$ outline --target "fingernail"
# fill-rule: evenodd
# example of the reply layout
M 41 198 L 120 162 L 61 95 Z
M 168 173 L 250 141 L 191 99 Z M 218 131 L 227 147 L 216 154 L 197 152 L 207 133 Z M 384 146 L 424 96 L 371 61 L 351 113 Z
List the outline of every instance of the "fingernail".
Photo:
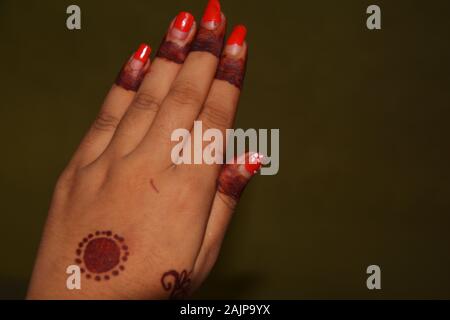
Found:
M 121 71 L 116 79 L 116 85 L 120 86 L 127 90 L 137 91 L 150 65 L 149 59 L 151 52 L 151 47 L 146 44 L 141 44 L 136 52 L 128 60 L 123 67 Z
M 233 30 L 228 39 L 227 44 L 228 45 L 235 45 L 242 46 L 245 40 L 247 33 L 247 28 L 243 25 L 237 25 Z
M 245 166 L 246 171 L 250 173 L 251 175 L 255 175 L 261 168 L 263 163 L 262 163 L 264 156 L 257 153 L 254 153 L 249 156 L 248 161 L 246 161 Z
M 193 15 L 188 12 L 180 12 L 176 18 L 171 31 L 171 36 L 179 40 L 184 40 L 187 38 L 192 27 L 194 22 L 194 19 Z
M 140 61 L 145 64 L 148 60 L 152 50 L 150 46 L 146 44 L 141 44 L 137 51 L 135 53 L 133 57 L 135 59 Z
M 234 28 L 227 41 L 226 52 L 229 54 L 237 56 L 240 53 L 247 35 L 247 28 L 243 25 L 238 25 L 234 27 Z
M 217 0 L 209 0 L 209 1 L 206 7 L 202 20 L 203 25 L 209 29 L 213 29 L 217 27 L 221 23 L 222 19 L 220 2 Z

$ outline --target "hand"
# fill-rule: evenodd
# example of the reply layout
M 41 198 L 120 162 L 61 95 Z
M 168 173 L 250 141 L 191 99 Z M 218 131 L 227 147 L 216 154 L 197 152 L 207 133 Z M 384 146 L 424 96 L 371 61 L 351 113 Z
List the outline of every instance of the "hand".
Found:
M 107 96 L 99 114 L 57 183 L 28 294 L 30 299 L 101 299 L 180 298 L 191 292 L 203 282 L 216 261 L 227 226 L 242 191 L 249 180 L 261 165 L 258 157 L 246 154 L 247 164 L 215 165 L 174 165 L 170 154 L 175 143 L 171 141 L 171 133 L 178 128 L 192 129 L 195 120 L 202 120 L 204 128 L 217 128 L 223 132 L 232 126 L 244 75 L 247 49 L 244 26 L 236 27 L 223 48 L 226 21 L 217 0 L 211 0 L 198 27 L 189 13 L 181 13 L 174 19 L 151 67 L 149 57 L 151 47 L 144 45 L 128 60 Z M 81 290 L 67 290 L 66 285 L 66 268 L 70 265 L 79 265 L 81 273 Z

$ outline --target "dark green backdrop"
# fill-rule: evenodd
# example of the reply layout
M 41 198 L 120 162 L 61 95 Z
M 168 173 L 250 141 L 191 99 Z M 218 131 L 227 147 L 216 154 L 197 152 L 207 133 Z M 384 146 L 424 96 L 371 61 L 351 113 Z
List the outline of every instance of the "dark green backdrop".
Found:
M 226 298 L 450 298 L 450 215 L 450 148 L 450 88 L 449 0 L 433 1 L 237 0 L 223 0 L 223 8 L 231 23 L 245 22 L 249 29 L 250 56 L 247 81 L 240 106 L 237 126 L 243 128 L 281 128 L 281 166 L 278 176 L 256 178 L 246 192 L 226 239 L 221 257 L 211 276 L 197 297 Z M 0 168 L 0 298 L 20 298 L 24 296 L 32 268 L 54 183 L 97 111 L 102 99 L 123 62 L 141 41 L 157 46 L 171 18 L 180 10 L 191 10 L 199 19 L 205 1 L 162 0 L 94 1 L 36 1 L 0 0 L 0 147 L 1 151 Z M 82 8 L 82 31 L 68 31 L 65 26 L 66 7 L 74 2 Z M 372 32 L 365 27 L 366 9 L 372 3 L 382 7 L 383 30 Z M 372 264 L 381 265 L 383 290 L 375 292 L 366 289 L 366 267 Z

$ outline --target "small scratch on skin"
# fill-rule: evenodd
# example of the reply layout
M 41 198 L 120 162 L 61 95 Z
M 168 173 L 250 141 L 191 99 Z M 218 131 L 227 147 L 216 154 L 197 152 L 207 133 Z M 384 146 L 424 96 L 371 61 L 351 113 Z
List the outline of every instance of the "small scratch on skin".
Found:
M 159 194 L 160 192 L 158 188 L 156 186 L 153 179 L 150 179 L 150 184 L 155 191 L 155 192 Z

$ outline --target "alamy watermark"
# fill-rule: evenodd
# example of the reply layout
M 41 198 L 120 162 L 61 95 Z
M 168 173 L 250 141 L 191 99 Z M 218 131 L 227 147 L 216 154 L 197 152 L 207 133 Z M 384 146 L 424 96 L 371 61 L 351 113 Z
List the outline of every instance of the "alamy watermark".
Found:
M 178 142 L 173 148 L 171 154 L 172 161 L 175 165 L 188 164 L 206 164 L 210 165 L 217 164 L 245 164 L 245 157 L 239 157 L 247 151 L 252 152 L 257 152 L 264 156 L 262 162 L 264 166 L 261 169 L 261 175 L 276 175 L 279 170 L 279 138 L 280 136 L 279 129 L 271 129 L 269 134 L 269 129 L 248 129 L 244 131 L 243 129 L 227 129 L 224 138 L 221 130 L 212 128 L 203 131 L 202 121 L 195 121 L 192 133 L 186 129 L 178 129 L 174 130 L 171 136 L 171 142 Z M 269 136 L 270 138 L 270 156 L 269 153 Z M 224 155 L 224 151 L 224 146 L 226 146 L 226 151 Z M 248 150 L 246 147 L 248 141 Z

